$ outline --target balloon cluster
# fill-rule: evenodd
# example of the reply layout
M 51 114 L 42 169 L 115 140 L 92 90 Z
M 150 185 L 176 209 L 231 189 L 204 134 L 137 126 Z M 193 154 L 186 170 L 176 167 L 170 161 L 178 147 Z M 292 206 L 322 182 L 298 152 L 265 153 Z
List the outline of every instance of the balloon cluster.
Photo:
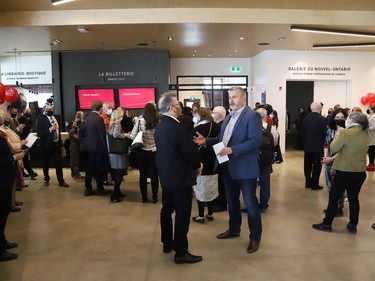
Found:
M 14 103 L 17 100 L 18 96 L 18 92 L 15 88 L 11 87 L 7 87 L 0 83 L 0 105 L 2 104 L 6 101 L 10 103 Z
M 364 105 L 368 105 L 367 104 L 372 107 L 374 107 L 375 105 L 375 94 L 373 93 L 368 93 L 367 95 L 362 97 L 361 99 L 361 103 Z

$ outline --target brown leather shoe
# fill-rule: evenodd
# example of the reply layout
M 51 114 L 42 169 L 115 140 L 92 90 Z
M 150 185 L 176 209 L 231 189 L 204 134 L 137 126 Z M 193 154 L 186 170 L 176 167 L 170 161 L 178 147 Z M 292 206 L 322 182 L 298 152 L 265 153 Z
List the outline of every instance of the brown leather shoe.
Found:
M 219 239 L 225 239 L 238 237 L 240 236 L 239 234 L 235 234 L 231 233 L 229 229 L 228 230 L 224 232 L 217 235 L 216 238 Z
M 259 247 L 260 241 L 258 241 L 250 240 L 247 250 L 247 253 L 253 253 L 257 251 Z

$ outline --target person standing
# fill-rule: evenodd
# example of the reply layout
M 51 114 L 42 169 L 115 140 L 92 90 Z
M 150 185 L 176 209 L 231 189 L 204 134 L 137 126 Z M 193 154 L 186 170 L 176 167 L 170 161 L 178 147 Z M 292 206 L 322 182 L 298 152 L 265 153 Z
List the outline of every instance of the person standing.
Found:
M 368 127 L 369 135 L 369 146 L 368 151 L 369 163 L 367 167 L 366 168 L 367 171 L 375 171 L 375 123 L 375 107 L 373 106 L 367 110 L 367 114 L 369 114 L 368 120 L 369 122 L 369 129 Z
M 11 147 L 7 140 L 7 136 L 4 132 L 0 131 L 0 176 L 1 180 L 0 191 L 0 261 L 6 261 L 16 259 L 18 256 L 18 254 L 9 252 L 6 250 L 10 249 L 15 248 L 19 245 L 16 243 L 12 243 L 7 241 L 5 235 L 5 230 L 8 217 L 11 207 L 12 190 L 14 182 L 17 177 L 17 166 L 16 162 L 24 157 L 25 152 L 23 151 L 13 154 Z M 0 126 L 3 123 L 2 118 L 0 118 Z
M 139 131 L 143 131 L 143 148 L 136 152 L 136 161 L 138 169 L 140 174 L 139 179 L 139 185 L 141 193 L 142 201 L 144 203 L 148 202 L 147 185 L 147 178 L 150 177 L 151 183 L 153 203 L 158 203 L 158 195 L 159 185 L 158 174 L 155 161 L 156 151 L 155 141 L 154 136 L 156 127 L 159 122 L 159 116 L 153 103 L 147 103 L 144 109 L 142 116 L 139 117 L 130 135 L 125 134 L 132 139 L 136 137 Z
M 202 164 L 200 163 L 199 154 L 185 127 L 181 125 L 177 119 L 181 113 L 181 109 L 175 93 L 167 92 L 162 95 L 158 102 L 158 106 L 162 115 L 160 123 L 157 126 L 155 132 L 155 141 L 157 149 L 156 156 L 156 163 L 162 188 L 162 208 L 160 213 L 161 235 L 161 241 L 163 244 L 163 252 L 168 253 L 175 250 L 174 262 L 177 264 L 188 263 L 194 263 L 202 261 L 202 257 L 190 254 L 188 251 L 188 235 L 192 204 L 192 186 L 196 184 L 196 176 L 201 174 L 202 168 Z M 175 215 L 174 230 L 172 216 L 175 211 Z
M 321 172 L 322 166 L 321 161 L 324 155 L 324 146 L 327 129 L 327 125 L 326 120 L 321 114 L 322 106 L 320 102 L 313 102 L 310 107 L 312 112 L 305 117 L 302 122 L 301 128 L 301 132 L 303 140 L 304 148 L 304 168 L 305 184 L 305 188 L 311 188 L 311 190 L 319 190 L 323 188 L 323 186 L 319 185 L 319 180 Z
M 199 146 L 198 148 L 200 155 L 200 160 L 203 165 L 202 175 L 197 178 L 197 183 L 194 187 L 195 194 L 197 199 L 198 211 L 198 216 L 194 216 L 192 220 L 198 223 L 205 223 L 205 217 L 210 221 L 214 221 L 213 212 L 213 201 L 218 195 L 218 174 L 214 171 L 214 167 L 216 156 L 212 147 Z M 196 110 L 196 115 L 198 118 L 198 122 L 192 132 L 192 136 L 196 136 L 196 131 L 207 138 L 212 137 L 216 137 L 220 131 L 219 125 L 214 122 L 211 111 L 212 110 L 202 107 Z M 204 216 L 204 211 L 206 205 L 208 209 L 208 214 Z
M 54 115 L 54 106 L 48 103 L 45 107 L 44 113 L 39 115 L 36 121 L 36 129 L 37 135 L 40 139 L 40 144 L 39 146 L 41 154 L 43 168 L 44 178 L 44 186 L 49 186 L 50 177 L 49 174 L 49 167 L 51 158 L 55 159 L 54 160 L 57 179 L 60 187 L 70 187 L 64 180 L 61 159 L 61 143 L 60 130 L 61 126 L 58 122 Z
M 240 87 L 232 87 L 228 92 L 229 96 L 230 114 L 224 120 L 218 137 L 206 139 L 198 133 L 198 136 L 194 138 L 195 143 L 202 145 L 206 144 L 210 146 L 223 141 L 224 148 L 216 155 L 229 157 L 229 161 L 222 163 L 219 168 L 222 170 L 228 206 L 229 218 L 229 229 L 222 233 L 217 235 L 217 239 L 225 239 L 237 237 L 240 235 L 242 220 L 241 213 L 241 209 L 239 197 L 241 192 L 247 209 L 247 213 L 248 225 L 250 233 L 249 237 L 250 241 L 247 248 L 247 253 L 253 253 L 257 251 L 260 243 L 262 231 L 262 226 L 259 203 L 256 194 L 256 180 L 260 175 L 258 159 L 259 149 L 262 142 L 262 122 L 260 114 L 250 109 L 246 104 L 246 92 Z M 216 159 L 215 168 L 219 164 Z
M 85 180 L 85 189 L 84 196 L 97 195 L 105 195 L 110 193 L 110 191 L 104 189 L 104 184 L 109 168 L 109 156 L 106 143 L 106 127 L 102 117 L 100 115 L 103 109 L 103 105 L 100 100 L 92 101 L 92 112 L 85 118 L 84 135 L 81 141 L 85 144 L 85 148 L 88 153 L 88 165 L 86 169 Z M 97 192 L 94 192 L 92 188 L 92 179 L 95 174 L 95 176 L 97 187 Z
M 329 194 L 329 201 L 325 217 L 321 223 L 311 225 L 316 230 L 328 232 L 333 231 L 331 226 L 337 211 L 337 203 L 346 189 L 349 203 L 349 221 L 346 227 L 348 232 L 356 235 L 359 218 L 360 203 L 358 198 L 362 185 L 366 178 L 366 155 L 368 148 L 369 141 L 368 136 L 368 120 L 365 114 L 358 112 L 352 112 L 348 117 L 346 121 L 346 128 L 341 130 L 340 134 L 336 135 L 330 145 L 332 152 L 337 154 L 332 167 L 336 171 Z

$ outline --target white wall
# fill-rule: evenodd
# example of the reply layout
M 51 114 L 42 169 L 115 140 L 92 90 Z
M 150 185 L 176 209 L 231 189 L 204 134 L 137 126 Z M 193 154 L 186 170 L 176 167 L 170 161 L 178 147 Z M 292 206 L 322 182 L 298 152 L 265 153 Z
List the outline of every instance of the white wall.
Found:
M 324 103 L 323 111 L 323 115 L 327 115 L 328 109 L 334 107 L 334 105 L 339 104 L 344 108 L 346 107 L 350 107 L 349 102 L 351 100 L 351 96 L 348 92 L 347 85 L 347 81 L 314 81 L 314 101 L 318 101 Z M 351 93 L 351 88 L 350 91 Z
M 278 111 L 280 120 L 285 120 L 286 96 L 286 80 L 319 81 L 344 81 L 347 85 L 347 94 L 348 98 L 347 103 L 348 107 L 359 106 L 365 109 L 366 107 L 361 105 L 360 98 L 368 93 L 375 91 L 375 52 L 362 52 L 304 51 L 267 51 L 255 56 L 252 60 L 252 65 L 254 73 L 254 86 L 265 87 L 267 94 L 267 103 L 273 104 L 274 109 Z M 284 151 L 285 143 L 285 122 L 279 122 L 279 131 L 281 138 L 281 146 Z

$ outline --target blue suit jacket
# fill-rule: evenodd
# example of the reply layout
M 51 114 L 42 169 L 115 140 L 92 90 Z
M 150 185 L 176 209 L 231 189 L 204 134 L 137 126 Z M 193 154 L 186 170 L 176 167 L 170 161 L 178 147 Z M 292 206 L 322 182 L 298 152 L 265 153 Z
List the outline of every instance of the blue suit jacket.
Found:
M 227 162 L 228 168 L 231 178 L 235 180 L 242 180 L 258 178 L 260 174 L 258 161 L 259 155 L 259 150 L 262 140 L 262 122 L 260 114 L 252 110 L 246 106 L 238 118 L 227 146 L 232 148 L 233 153 L 229 157 L 229 161 Z M 222 124 L 219 137 L 206 139 L 207 145 L 213 145 L 222 141 L 225 129 L 231 117 L 230 115 L 227 115 Z M 218 162 L 216 158 L 215 168 L 217 168 Z
M 104 120 L 99 114 L 95 112 L 91 112 L 86 118 L 84 122 L 85 126 L 85 135 L 84 142 L 86 142 L 86 147 L 87 151 L 92 152 L 102 152 L 107 151 L 106 138 L 106 129 L 105 125 Z

